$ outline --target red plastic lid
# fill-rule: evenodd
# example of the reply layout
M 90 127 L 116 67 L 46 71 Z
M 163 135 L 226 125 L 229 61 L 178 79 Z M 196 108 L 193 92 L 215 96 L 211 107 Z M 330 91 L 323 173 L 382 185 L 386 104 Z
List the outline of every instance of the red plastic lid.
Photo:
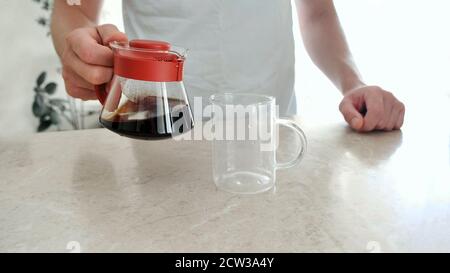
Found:
M 126 78 L 144 81 L 161 82 L 165 82 L 182 81 L 184 57 L 170 50 L 171 45 L 169 43 L 161 41 L 141 40 L 133 40 L 128 43 L 122 43 L 114 42 L 110 44 L 114 51 L 114 71 L 116 75 Z
M 147 49 L 156 50 L 168 51 L 169 50 L 171 45 L 168 43 L 163 41 L 145 40 L 133 40 L 129 42 L 129 46 L 133 48 Z

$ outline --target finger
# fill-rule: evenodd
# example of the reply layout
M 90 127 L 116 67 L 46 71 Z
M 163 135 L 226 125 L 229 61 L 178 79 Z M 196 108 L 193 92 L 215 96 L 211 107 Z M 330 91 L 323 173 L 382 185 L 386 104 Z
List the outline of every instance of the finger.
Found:
M 352 128 L 356 130 L 360 130 L 363 126 L 363 118 L 361 114 L 356 108 L 352 101 L 349 99 L 345 99 L 341 102 L 340 106 L 340 110 L 344 117 L 346 121 Z
M 80 76 L 73 71 L 70 67 L 64 67 L 62 71 L 62 76 L 64 80 L 64 81 L 69 82 L 78 87 L 84 88 L 87 89 L 94 90 L 94 85 L 93 85 L 89 83 Z
M 114 69 L 102 66 L 97 66 L 85 63 L 79 59 L 73 51 L 68 50 L 64 57 L 64 65 L 70 67 L 74 72 L 80 76 L 89 83 L 95 85 L 103 84 L 109 81 L 112 77 Z
M 95 94 L 94 90 L 87 89 L 76 86 L 70 83 L 65 83 L 67 92 L 71 97 L 78 98 L 84 100 L 93 100 L 97 99 L 96 92 Z
M 381 130 L 391 130 L 393 129 L 389 129 L 389 122 L 393 113 L 393 109 L 392 100 L 384 97 L 383 100 L 384 109 L 383 107 L 383 113 L 380 120 L 378 122 L 376 129 Z
M 399 112 L 395 110 L 393 110 L 388 122 L 384 129 L 384 130 L 389 131 L 395 130 L 394 129 L 396 124 L 399 116 Z
M 96 28 L 98 33 L 101 38 L 102 44 L 106 46 L 110 44 L 109 43 L 113 41 L 126 42 L 128 39 L 126 35 L 118 30 L 118 29 L 115 25 L 109 24 L 104 24 L 106 25 L 101 25 Z
M 396 102 L 394 106 L 392 107 L 392 111 L 387 124 L 385 128 L 385 130 L 389 131 L 394 130 L 398 120 L 401 113 L 399 105 L 399 102 Z
M 108 66 L 109 67 L 113 66 L 113 53 L 111 49 L 98 43 L 97 41 L 90 36 L 83 34 L 85 35 L 71 36 L 69 43 L 71 48 L 75 53 L 83 62 L 94 65 Z
M 368 132 L 374 130 L 375 128 L 383 117 L 384 111 L 384 103 L 381 95 L 377 92 L 369 92 L 371 93 L 366 93 L 364 98 L 367 110 L 367 113 L 364 118 L 364 125 L 362 129 L 364 131 Z
M 400 102 L 400 113 L 396 124 L 394 128 L 398 130 L 399 129 L 403 126 L 405 113 L 405 108 L 404 104 Z

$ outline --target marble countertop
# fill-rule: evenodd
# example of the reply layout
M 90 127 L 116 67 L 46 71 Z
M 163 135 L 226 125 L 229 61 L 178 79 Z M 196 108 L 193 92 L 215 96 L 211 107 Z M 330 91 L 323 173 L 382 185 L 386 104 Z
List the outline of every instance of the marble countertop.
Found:
M 246 196 L 235 195 L 217 190 L 212 180 L 210 143 L 203 141 L 181 142 L 170 140 L 155 142 L 136 141 L 120 137 L 103 129 L 71 132 L 51 133 L 4 139 L 0 140 L 0 251 L 16 252 L 29 251 L 67 252 L 75 246 L 85 252 L 103 251 L 194 252 L 246 252 L 355 251 L 359 252 L 386 251 L 450 251 L 450 190 L 449 127 L 441 127 L 425 137 L 421 126 L 405 126 L 405 130 L 388 133 L 357 134 L 348 129 L 341 120 L 319 123 L 299 121 L 309 138 L 309 151 L 300 166 L 277 172 L 277 187 L 272 191 L 258 195 Z M 289 156 L 289 151 L 281 145 L 281 156 Z M 283 131 L 281 139 L 289 141 L 290 135 Z

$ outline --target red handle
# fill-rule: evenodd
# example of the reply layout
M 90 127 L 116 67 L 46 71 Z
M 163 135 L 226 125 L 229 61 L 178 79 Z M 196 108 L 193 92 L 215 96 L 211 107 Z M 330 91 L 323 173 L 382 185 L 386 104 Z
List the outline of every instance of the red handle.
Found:
M 104 84 L 100 85 L 96 85 L 95 88 L 96 95 L 101 104 L 104 105 L 106 101 L 107 96 L 108 94 L 106 88 L 107 90 L 107 84 Z

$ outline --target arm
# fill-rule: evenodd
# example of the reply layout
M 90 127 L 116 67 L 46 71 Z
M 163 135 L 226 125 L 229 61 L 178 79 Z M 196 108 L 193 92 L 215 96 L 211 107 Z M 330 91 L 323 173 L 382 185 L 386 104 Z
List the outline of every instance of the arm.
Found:
M 357 87 L 363 85 L 359 72 L 354 62 L 339 22 L 332 0 L 297 0 L 297 9 L 301 32 L 305 47 L 312 60 L 326 75 L 335 85 L 339 89 L 344 93 Z
M 95 0 L 83 1 L 82 5 L 78 6 L 71 6 L 67 4 L 66 0 L 56 0 L 54 3 L 50 27 L 54 45 L 59 56 L 62 56 L 65 45 L 65 39 L 68 34 L 77 28 L 94 27 L 98 24 L 99 15 L 103 4 L 103 0 Z
M 76 6 L 72 6 L 68 5 L 66 0 L 55 0 L 52 15 L 51 26 L 51 30 L 54 46 L 62 62 L 62 75 L 64 79 L 66 90 L 70 96 L 86 100 L 91 99 L 96 99 L 94 85 L 99 85 L 107 82 L 111 79 L 113 72 L 113 52 L 108 46 L 109 42 L 114 41 L 126 41 L 127 37 L 122 33 L 113 25 L 106 25 L 98 26 L 98 20 L 103 2 L 102 0 L 96 0 L 82 1 L 82 5 Z
M 296 0 L 297 9 L 301 31 L 305 47 L 313 61 L 345 96 L 340 105 L 340 109 L 345 119 L 353 129 L 360 131 L 385 130 L 389 131 L 394 129 L 398 129 L 403 125 L 404 109 L 404 105 L 400 102 L 390 93 L 376 86 L 366 86 L 363 82 L 356 66 L 354 62 L 342 29 L 332 0 Z

